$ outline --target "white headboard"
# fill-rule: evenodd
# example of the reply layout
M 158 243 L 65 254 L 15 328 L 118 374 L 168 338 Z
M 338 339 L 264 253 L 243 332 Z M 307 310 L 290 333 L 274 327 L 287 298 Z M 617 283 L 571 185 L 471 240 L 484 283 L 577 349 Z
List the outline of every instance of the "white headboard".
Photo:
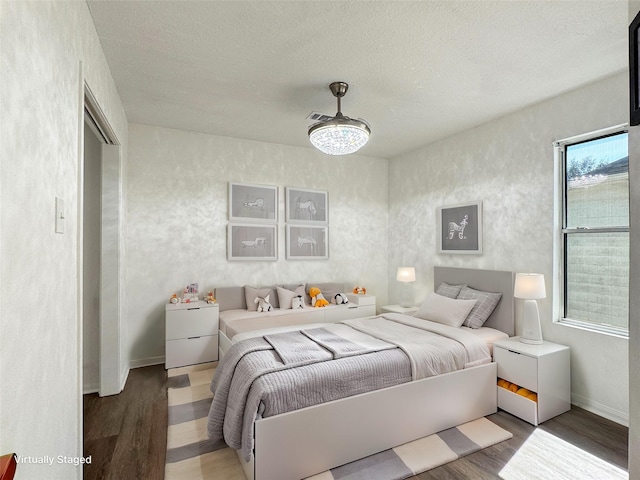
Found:
M 511 336 L 515 336 L 515 320 L 514 299 L 513 295 L 515 276 L 515 272 L 445 267 L 434 266 L 434 291 L 442 281 L 449 284 L 465 284 L 472 288 L 483 291 L 502 293 L 502 297 L 496 308 L 487 321 L 485 326 L 500 330 Z

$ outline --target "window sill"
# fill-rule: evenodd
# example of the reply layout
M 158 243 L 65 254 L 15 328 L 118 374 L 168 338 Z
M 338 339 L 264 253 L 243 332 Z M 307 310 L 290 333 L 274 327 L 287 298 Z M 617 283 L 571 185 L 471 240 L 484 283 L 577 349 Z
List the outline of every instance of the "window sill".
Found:
M 601 334 L 614 337 L 629 340 L 629 335 L 628 331 L 621 328 L 603 326 L 590 324 L 583 322 L 567 319 L 560 319 L 553 322 L 554 324 L 571 328 L 575 328 L 597 334 Z

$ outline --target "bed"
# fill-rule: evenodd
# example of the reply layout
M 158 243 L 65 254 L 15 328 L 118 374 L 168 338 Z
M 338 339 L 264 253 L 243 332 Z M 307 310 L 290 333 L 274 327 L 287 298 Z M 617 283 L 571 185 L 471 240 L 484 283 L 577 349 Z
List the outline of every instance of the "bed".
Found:
M 244 443 L 238 454 L 248 479 L 300 479 L 459 424 L 497 412 L 496 365 L 490 359 L 474 358 L 462 369 L 416 379 L 413 364 L 409 379 L 397 349 L 381 347 L 372 340 L 374 352 L 367 351 L 362 355 L 299 366 L 310 378 L 322 374 L 320 369 L 343 368 L 350 362 L 360 362 L 360 358 L 383 362 L 373 367 L 381 370 L 381 365 L 394 364 L 380 378 L 390 375 L 388 386 L 375 386 L 375 390 L 308 406 L 289 411 L 277 411 L 271 416 L 262 415 L 245 417 L 241 440 L 245 441 L 248 432 L 253 445 Z M 513 290 L 514 274 L 510 272 L 434 267 L 434 284 L 466 284 L 478 290 L 501 293 L 502 298 L 484 326 L 510 335 L 514 335 Z M 209 419 L 209 426 L 215 425 L 214 432 L 220 427 L 220 406 L 214 413 L 214 404 L 225 401 L 234 384 L 242 384 L 241 380 L 230 379 L 225 383 L 225 376 L 217 373 L 212 387 L 218 387 Z M 242 348 L 262 349 L 267 348 L 284 348 L 285 356 L 287 347 L 278 347 L 276 340 L 293 335 L 304 338 L 299 332 L 280 332 L 262 336 L 263 332 L 245 336 Z M 390 321 L 410 324 L 417 319 L 392 313 L 396 318 L 368 319 L 365 323 L 352 320 L 359 327 L 376 329 L 375 322 Z M 244 403 L 235 401 L 225 405 L 227 415 L 233 417 L 233 412 L 244 411 Z M 305 325 L 308 335 L 323 335 L 328 332 L 321 325 L 317 330 Z M 247 376 L 240 368 L 220 364 L 219 371 L 238 369 L 236 377 Z M 237 436 L 224 430 L 234 448 L 239 448 Z M 259 362 L 267 362 L 273 354 L 265 349 Z M 253 386 L 254 378 L 244 378 L 244 382 Z M 254 407 L 247 395 L 248 410 Z M 308 348 L 305 343 L 301 350 L 306 353 Z M 284 373 L 297 373 L 294 368 Z M 371 375 L 373 384 L 377 378 Z M 382 360 L 375 360 L 379 354 Z

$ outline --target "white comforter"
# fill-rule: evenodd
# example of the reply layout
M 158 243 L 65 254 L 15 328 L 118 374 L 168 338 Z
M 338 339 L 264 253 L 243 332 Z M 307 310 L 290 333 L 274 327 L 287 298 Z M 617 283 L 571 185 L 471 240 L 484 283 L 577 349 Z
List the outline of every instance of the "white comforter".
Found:
M 342 322 L 354 329 L 398 346 L 407 354 L 411 361 L 413 381 L 419 379 L 484 364 L 491 362 L 491 354 L 485 341 L 468 331 L 402 314 L 388 313 L 377 317 L 348 320 Z

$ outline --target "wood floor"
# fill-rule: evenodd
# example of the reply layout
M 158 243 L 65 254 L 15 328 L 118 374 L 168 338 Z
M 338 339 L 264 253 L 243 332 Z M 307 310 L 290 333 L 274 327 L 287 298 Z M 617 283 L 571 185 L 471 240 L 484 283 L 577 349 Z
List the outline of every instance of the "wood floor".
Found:
M 166 373 L 162 365 L 131 370 L 125 389 L 120 395 L 102 398 L 94 394 L 84 396 L 84 456 L 92 455 L 92 463 L 84 467 L 85 480 L 106 479 L 133 479 L 148 480 L 163 479 L 166 444 L 167 420 Z M 547 432 L 625 470 L 627 469 L 628 451 L 627 447 L 628 429 L 615 423 L 573 406 L 571 411 L 547 421 L 538 428 Z M 513 438 L 497 445 L 413 477 L 420 480 L 435 479 L 498 479 L 501 470 L 537 428 L 502 411 L 488 418 L 513 433 Z

